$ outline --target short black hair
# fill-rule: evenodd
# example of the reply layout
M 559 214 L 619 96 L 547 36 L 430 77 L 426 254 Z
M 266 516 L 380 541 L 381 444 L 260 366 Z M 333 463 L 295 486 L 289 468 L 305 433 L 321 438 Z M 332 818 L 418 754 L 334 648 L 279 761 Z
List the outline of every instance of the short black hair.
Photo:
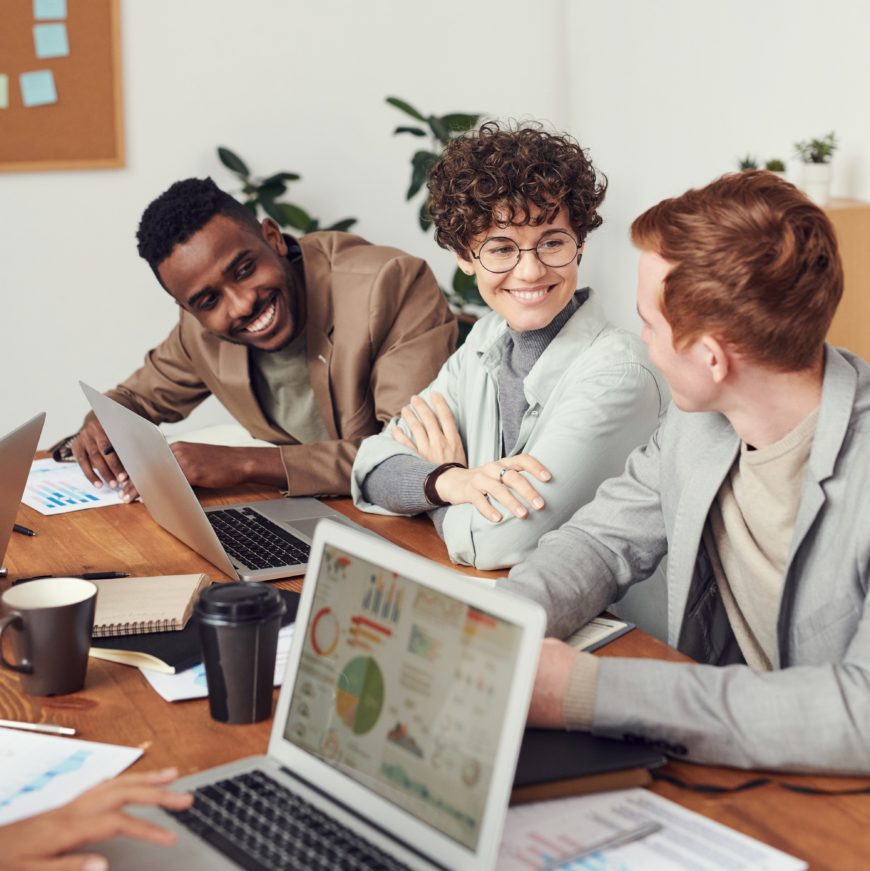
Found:
M 155 275 L 160 264 L 169 256 L 176 245 L 183 243 L 208 223 L 215 215 L 220 214 L 259 231 L 259 221 L 250 209 L 222 190 L 209 177 L 204 179 L 190 178 L 176 182 L 149 204 L 143 213 L 136 235 L 139 255 L 147 261 Z

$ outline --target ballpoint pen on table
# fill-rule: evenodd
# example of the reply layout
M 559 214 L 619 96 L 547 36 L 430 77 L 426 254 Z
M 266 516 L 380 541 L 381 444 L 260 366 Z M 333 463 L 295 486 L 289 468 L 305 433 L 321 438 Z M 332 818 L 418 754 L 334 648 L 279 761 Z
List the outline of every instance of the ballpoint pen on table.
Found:
M 640 840 L 659 831 L 664 827 L 660 824 L 653 822 L 645 822 L 632 829 L 622 830 L 609 835 L 578 850 L 567 853 L 561 856 L 549 859 L 540 867 L 539 871 L 555 871 L 565 865 L 571 864 L 600 851 L 610 849 Z
M 13 531 L 24 535 L 33 537 L 37 534 L 34 530 L 17 523 L 13 524 Z
M 72 736 L 76 734 L 76 730 L 71 727 L 59 726 L 51 724 L 33 723 L 0 719 L 0 727 L 51 734 L 55 735 Z
M 64 576 L 68 577 L 86 580 L 103 580 L 124 578 L 129 576 L 128 572 L 105 571 L 107 572 L 89 572 Z M 43 575 L 21 578 L 19 578 L 12 582 L 12 586 L 25 582 L 56 577 L 52 575 Z

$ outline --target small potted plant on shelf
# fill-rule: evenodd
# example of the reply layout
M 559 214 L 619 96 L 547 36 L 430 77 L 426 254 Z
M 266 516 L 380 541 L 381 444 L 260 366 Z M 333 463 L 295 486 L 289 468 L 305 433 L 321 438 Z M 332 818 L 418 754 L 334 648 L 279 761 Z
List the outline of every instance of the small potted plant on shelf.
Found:
M 786 167 L 784 161 L 778 158 L 774 158 L 766 161 L 764 168 L 765 170 L 774 174 L 783 179 L 786 179 Z
M 804 165 L 803 189 L 809 198 L 818 205 L 823 206 L 827 204 L 830 196 L 831 170 L 831 160 L 838 146 L 834 131 L 825 136 L 801 141 L 795 143 L 795 152 Z
M 750 171 L 759 169 L 758 158 L 748 153 L 743 157 L 738 159 L 738 167 L 740 171 Z

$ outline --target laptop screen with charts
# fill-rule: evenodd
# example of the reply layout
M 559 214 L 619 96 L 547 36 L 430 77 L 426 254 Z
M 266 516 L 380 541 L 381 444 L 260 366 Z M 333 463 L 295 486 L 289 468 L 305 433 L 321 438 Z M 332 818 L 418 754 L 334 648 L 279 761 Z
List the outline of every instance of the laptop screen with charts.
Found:
M 40 413 L 4 437 L 0 439 L 0 566 L 4 558 L 31 467 L 45 419 L 45 413 Z
M 203 509 L 159 428 L 139 415 L 84 383 L 80 382 L 83 391 L 114 449 L 152 517 L 157 523 L 232 578 L 253 581 L 273 580 L 304 573 L 315 527 L 319 519 L 326 517 L 355 526 L 351 521 L 316 499 L 303 497 L 257 501 Z
M 364 533 L 325 520 L 316 531 L 285 676 L 274 717 L 267 757 L 252 757 L 184 779 L 179 786 L 195 790 L 194 808 L 176 815 L 152 809 L 137 811 L 153 821 L 166 822 L 181 834 L 178 846 L 163 851 L 126 841 L 110 845 L 111 868 L 230 868 L 233 862 L 248 868 L 341 867 L 487 869 L 495 864 L 545 623 L 542 609 L 537 604 L 488 587 Z M 245 828 L 238 827 L 239 811 L 227 813 L 222 794 L 239 792 L 254 806 L 264 794 L 263 812 L 272 815 L 261 825 L 244 812 Z M 315 826 L 326 833 L 327 858 L 321 860 L 315 837 L 295 829 L 319 813 L 328 818 Z M 277 787 L 287 789 L 315 811 L 276 799 Z M 260 847 L 250 832 L 266 830 L 267 846 Z M 379 854 L 354 864 L 371 849 Z M 242 841 L 236 853 L 225 841 Z M 345 830 L 360 841 L 349 846 Z

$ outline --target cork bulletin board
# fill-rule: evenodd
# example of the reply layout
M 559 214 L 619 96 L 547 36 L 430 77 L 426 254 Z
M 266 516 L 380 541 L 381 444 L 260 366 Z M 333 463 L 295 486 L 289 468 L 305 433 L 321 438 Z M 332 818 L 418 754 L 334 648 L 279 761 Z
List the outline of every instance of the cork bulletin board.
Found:
M 120 54 L 119 0 L 0 0 L 0 171 L 22 171 L 114 167 L 124 166 L 124 154 Z

